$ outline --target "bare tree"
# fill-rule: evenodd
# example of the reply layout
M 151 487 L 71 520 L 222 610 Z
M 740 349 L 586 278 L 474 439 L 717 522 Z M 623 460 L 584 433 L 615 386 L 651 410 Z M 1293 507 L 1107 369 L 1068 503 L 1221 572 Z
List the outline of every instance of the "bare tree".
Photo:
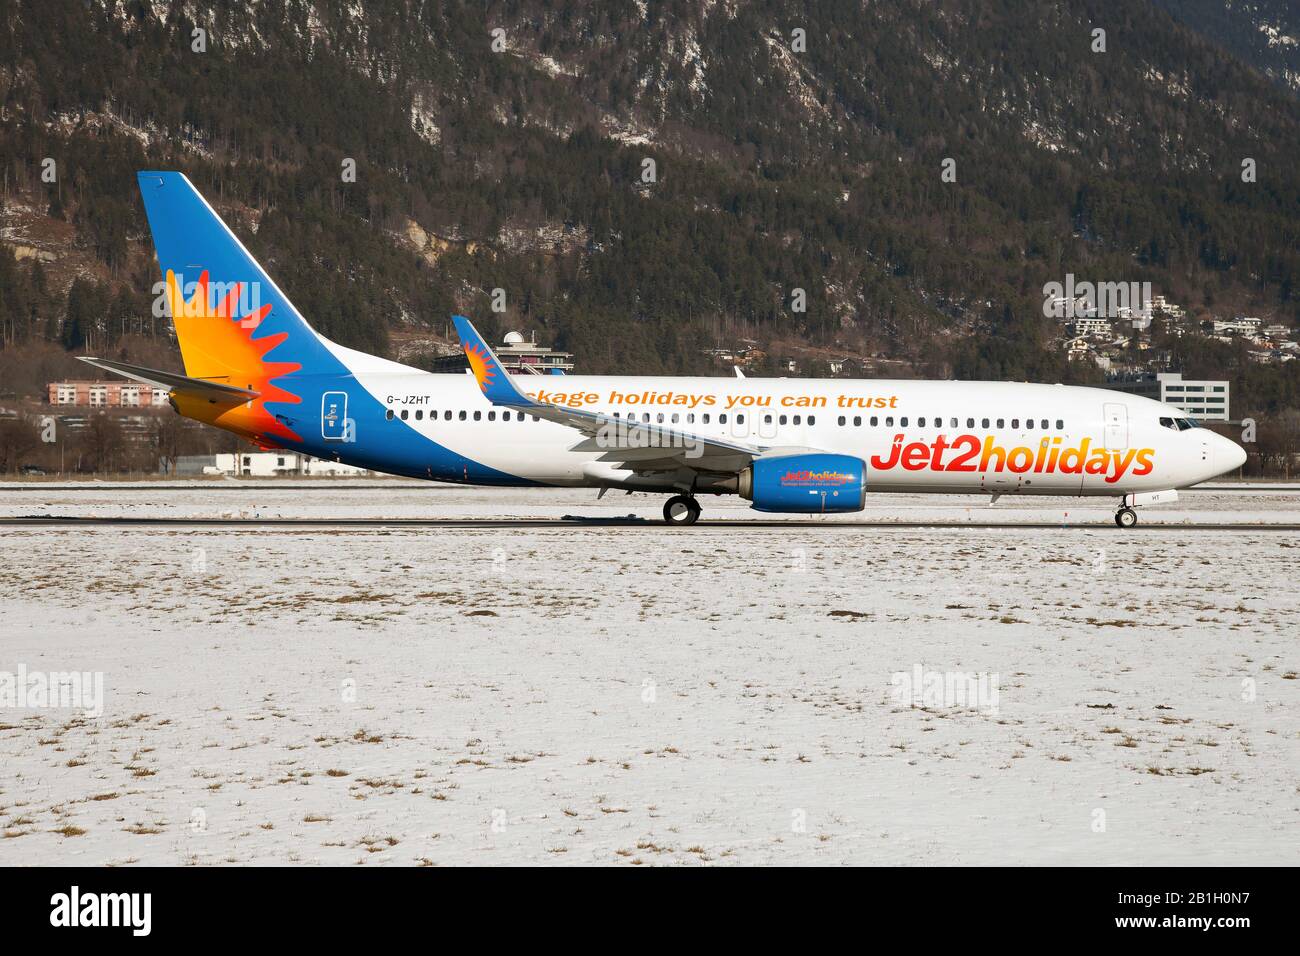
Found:
M 12 473 L 18 470 L 33 450 L 40 446 L 39 432 L 35 424 L 20 417 L 0 419 L 0 472 Z

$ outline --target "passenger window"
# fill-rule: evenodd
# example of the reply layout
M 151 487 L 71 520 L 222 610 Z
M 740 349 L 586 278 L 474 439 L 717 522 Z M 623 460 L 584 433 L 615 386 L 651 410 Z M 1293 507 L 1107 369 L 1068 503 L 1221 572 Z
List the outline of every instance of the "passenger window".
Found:
M 1041 420 L 1040 424 L 1042 430 L 1048 430 L 1050 425 L 1049 420 Z
M 801 424 L 801 415 L 794 415 L 792 421 L 792 423 L 797 426 Z
M 1005 420 L 1001 418 L 996 420 L 996 427 L 999 429 L 1003 429 L 1005 426 Z
M 702 417 L 703 424 L 710 424 L 710 413 L 704 413 Z
M 474 421 L 482 421 L 482 412 L 476 410 L 473 414 Z
M 726 413 L 722 413 L 718 416 L 718 420 L 720 424 L 726 424 L 727 418 Z
M 1020 425 L 1020 420 L 1017 418 L 1013 418 L 1011 421 L 1011 425 L 1012 429 L 1019 429 Z
M 400 414 L 401 420 L 408 420 L 409 414 L 408 410 L 403 409 Z
M 737 424 L 744 424 L 745 418 L 744 414 L 737 414 L 735 420 Z
M 903 416 L 900 420 L 900 427 L 908 427 L 908 418 Z
M 502 411 L 502 421 L 507 422 L 511 421 L 511 411 Z
M 489 411 L 487 417 L 488 421 L 496 421 L 496 414 L 494 410 Z
M 838 416 L 838 425 L 843 427 L 846 423 L 846 416 Z M 391 411 L 389 414 L 391 418 Z
M 465 421 L 467 418 L 467 414 L 465 410 L 460 410 L 458 413 L 458 419 L 461 421 Z
M 787 416 L 783 415 L 780 415 L 778 421 L 780 425 L 787 425 Z M 768 420 L 770 423 L 770 416 L 768 416 Z
M 671 422 L 675 424 L 680 422 L 680 417 L 678 413 L 673 413 L 671 416 Z
M 811 426 L 815 425 L 815 416 L 809 414 L 807 421 L 807 425 Z
M 695 420 L 694 413 L 687 413 L 686 420 L 687 424 L 693 424 Z
M 950 418 L 950 426 L 953 430 L 959 428 L 959 420 L 955 417 Z
M 982 419 L 981 428 L 984 429 L 988 429 L 990 426 L 990 420 L 986 418 Z
M 453 414 L 451 410 L 446 410 L 444 413 L 444 420 L 448 421 L 452 420 Z
M 764 416 L 764 424 L 772 424 L 772 417 L 770 414 Z
M 1064 425 L 1063 420 L 1058 419 L 1056 422 L 1056 428 L 1059 432 L 1064 430 Z
M 893 416 L 889 416 L 885 418 L 885 423 L 886 427 L 893 427 L 894 421 Z
M 860 416 L 855 416 L 853 419 L 853 423 L 855 427 L 860 427 L 862 423 L 862 420 Z
M 1034 427 L 1034 423 L 1032 419 L 1025 419 L 1025 428 L 1031 431 Z
M 879 422 L 878 416 L 872 416 L 870 419 L 870 427 L 877 427 Z
M 395 416 L 394 417 L 394 412 L 391 408 L 386 411 L 386 420 L 393 420 Z M 1165 419 L 1161 419 L 1162 423 L 1168 421 Z

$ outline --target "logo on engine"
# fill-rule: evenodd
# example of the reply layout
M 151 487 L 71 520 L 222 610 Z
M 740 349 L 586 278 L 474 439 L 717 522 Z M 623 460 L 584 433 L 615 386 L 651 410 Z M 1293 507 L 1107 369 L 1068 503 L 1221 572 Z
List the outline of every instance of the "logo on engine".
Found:
M 779 480 L 782 486 L 806 486 L 815 484 L 820 485 L 830 484 L 835 485 L 843 485 L 856 480 L 854 475 L 833 470 L 815 471 L 806 469 L 797 471 L 787 471 Z

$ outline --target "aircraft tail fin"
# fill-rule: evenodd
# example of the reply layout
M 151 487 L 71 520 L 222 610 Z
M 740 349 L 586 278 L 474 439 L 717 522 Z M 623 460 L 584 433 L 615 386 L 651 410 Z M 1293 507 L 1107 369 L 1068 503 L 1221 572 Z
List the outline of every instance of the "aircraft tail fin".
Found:
M 191 392 L 178 393 L 181 414 L 223 427 L 263 444 L 302 440 L 288 423 L 302 414 L 295 407 L 319 393 L 319 384 L 301 380 L 307 376 L 347 376 L 352 372 L 340 356 L 349 354 L 315 332 L 292 303 L 183 173 L 166 171 L 141 171 L 137 178 L 164 281 L 163 287 L 183 359 L 187 379 L 220 383 L 253 395 L 245 404 L 217 406 Z
M 323 341 L 183 173 L 163 171 L 141 171 L 137 177 L 164 282 L 164 290 L 188 377 L 224 380 L 241 387 L 263 392 L 271 379 L 301 371 L 309 373 L 334 369 Z

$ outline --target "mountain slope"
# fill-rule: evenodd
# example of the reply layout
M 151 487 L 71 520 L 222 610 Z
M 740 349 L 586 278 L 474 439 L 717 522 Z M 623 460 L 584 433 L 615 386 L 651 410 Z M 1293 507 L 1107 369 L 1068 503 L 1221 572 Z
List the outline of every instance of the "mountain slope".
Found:
M 1154 0 L 1157 4 L 1177 20 L 1257 69 L 1283 89 L 1300 96 L 1300 8 L 1290 0 Z
M 9 301 L 6 340 L 50 336 L 113 345 L 113 323 L 69 330 L 66 309 L 35 290 L 44 281 L 62 295 L 77 275 L 104 283 L 123 311 L 147 315 L 154 274 L 132 173 L 146 166 L 183 168 L 214 201 L 323 332 L 356 347 L 403 353 L 435 346 L 450 311 L 465 311 L 501 328 L 527 326 L 578 352 L 586 371 L 695 371 L 705 367 L 700 347 L 739 338 L 893 357 L 920 373 L 1064 379 L 1086 373 L 1064 362 L 1041 310 L 1043 284 L 1069 273 L 1106 281 L 1146 280 L 1195 310 L 1241 309 L 1294 322 L 1300 177 L 1291 159 L 1300 140 L 1300 105 L 1152 4 L 1122 0 L 903 0 L 899 3 L 673 0 L 661 4 L 544 2 L 347 4 L 340 0 L 192 3 L 94 0 L 0 6 L 0 157 L 5 161 L 7 240 L 51 256 L 34 276 L 30 258 L 0 270 L 0 305 Z M 58 162 L 58 183 L 40 181 L 45 157 Z M 1255 160 L 1259 182 L 1241 182 L 1242 159 Z M 493 290 L 505 290 L 506 313 L 490 313 Z M 1093 29 L 1106 30 L 1107 52 L 1092 52 Z M 206 51 L 193 52 L 194 29 L 206 30 Z M 356 161 L 356 182 L 341 178 L 345 161 Z M 951 158 L 957 182 L 940 179 Z

